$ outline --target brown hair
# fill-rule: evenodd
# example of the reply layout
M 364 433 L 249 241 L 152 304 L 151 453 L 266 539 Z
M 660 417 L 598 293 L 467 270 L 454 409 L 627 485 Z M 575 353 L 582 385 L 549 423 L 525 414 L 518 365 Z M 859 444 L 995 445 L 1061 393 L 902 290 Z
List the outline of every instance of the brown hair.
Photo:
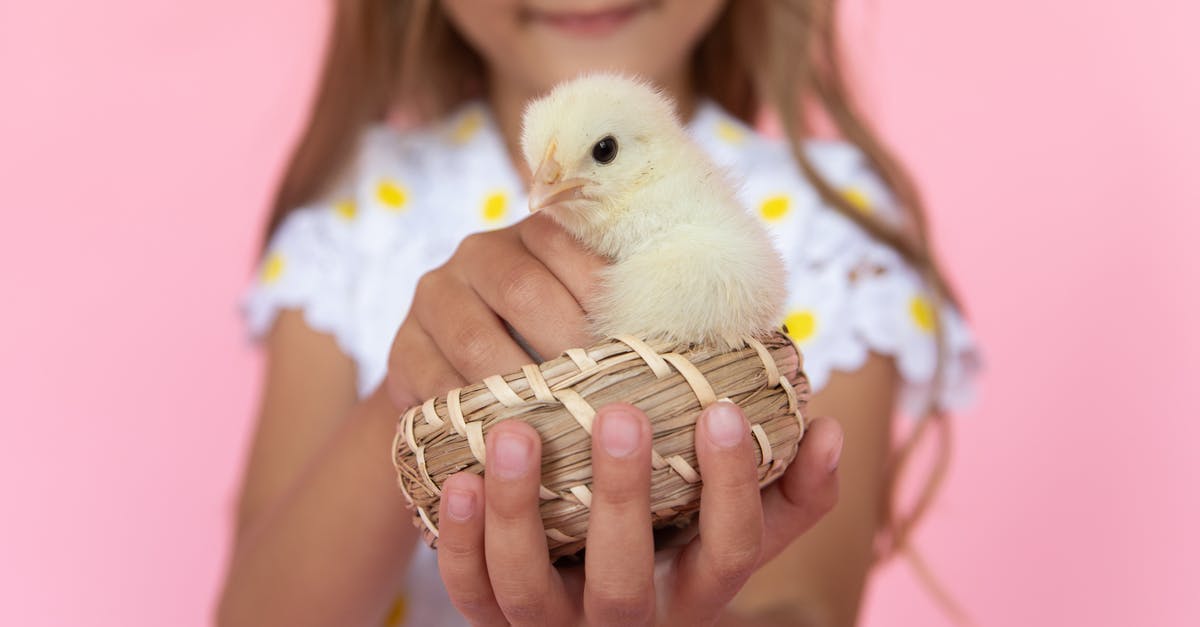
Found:
M 747 123 L 754 123 L 765 105 L 778 115 L 800 169 L 826 202 L 877 239 L 896 250 L 923 275 L 932 295 L 939 360 L 934 379 L 934 391 L 941 387 L 945 348 L 944 332 L 936 317 L 944 302 L 957 302 L 936 264 L 928 238 L 923 203 L 910 176 L 880 140 L 857 107 L 848 88 L 839 55 L 834 0 L 739 0 L 730 2 L 693 53 L 693 81 L 698 90 Z M 314 109 L 277 192 L 267 234 L 273 231 L 288 212 L 321 196 L 347 166 L 363 128 L 400 110 L 419 122 L 433 119 L 467 100 L 484 94 L 485 63 L 458 35 L 435 0 L 338 0 Z M 949 422 L 931 400 L 925 417 L 892 457 L 882 530 L 881 557 L 904 549 L 913 526 L 929 506 L 949 459 Z M 841 137 L 857 146 L 906 210 L 908 224 L 900 230 L 856 208 L 821 176 L 800 146 L 812 133 L 818 116 L 825 116 Z M 891 505 L 902 470 L 919 440 L 936 431 L 940 436 L 935 466 L 912 508 L 902 515 Z

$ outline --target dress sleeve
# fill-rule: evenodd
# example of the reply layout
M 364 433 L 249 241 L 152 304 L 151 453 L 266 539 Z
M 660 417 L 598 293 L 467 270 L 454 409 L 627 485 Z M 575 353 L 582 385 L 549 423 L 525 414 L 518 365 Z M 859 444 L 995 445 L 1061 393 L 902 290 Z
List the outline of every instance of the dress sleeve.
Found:
M 355 356 L 355 326 L 352 313 L 355 270 L 358 261 L 354 246 L 350 246 L 351 230 L 357 207 L 352 198 L 297 209 L 285 218 L 270 239 L 260 261 L 258 270 L 242 300 L 242 308 L 251 336 L 261 338 L 269 331 L 280 311 L 287 309 L 300 310 L 311 329 L 332 335 L 346 355 Z
M 932 399 L 944 410 L 959 410 L 973 400 L 973 381 L 979 366 L 978 350 L 970 329 L 957 308 L 943 304 L 936 317 L 930 290 L 916 270 L 891 248 L 873 239 L 854 222 L 826 204 L 810 190 L 793 194 L 805 207 L 796 208 L 804 216 L 778 232 L 781 241 L 792 240 L 783 246 L 790 269 L 789 299 L 784 325 L 804 353 L 805 369 L 816 391 L 826 385 L 833 371 L 854 371 L 863 365 L 870 351 L 892 357 L 902 378 L 901 411 L 918 416 Z M 830 184 L 858 210 L 895 223 L 904 220 L 887 189 L 856 148 L 841 142 L 811 142 L 806 148 L 810 159 Z M 932 398 L 937 357 L 935 333 L 937 323 L 945 329 L 947 360 L 943 367 L 943 383 L 936 399 Z M 796 190 L 809 186 L 797 175 Z

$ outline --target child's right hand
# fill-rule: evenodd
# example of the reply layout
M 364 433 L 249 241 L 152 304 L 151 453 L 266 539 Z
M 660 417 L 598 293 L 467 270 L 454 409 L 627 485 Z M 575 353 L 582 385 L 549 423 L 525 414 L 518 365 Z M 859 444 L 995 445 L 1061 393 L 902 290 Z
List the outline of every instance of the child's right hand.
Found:
M 467 236 L 448 262 L 420 277 L 408 316 L 398 330 L 392 345 L 386 385 L 394 405 L 402 409 L 491 375 L 507 373 L 533 361 L 506 329 L 505 320 L 540 355 L 551 358 L 568 348 L 585 347 L 597 339 L 589 334 L 582 304 L 595 287 L 596 273 L 607 262 L 588 251 L 548 216 L 536 214 L 508 228 Z

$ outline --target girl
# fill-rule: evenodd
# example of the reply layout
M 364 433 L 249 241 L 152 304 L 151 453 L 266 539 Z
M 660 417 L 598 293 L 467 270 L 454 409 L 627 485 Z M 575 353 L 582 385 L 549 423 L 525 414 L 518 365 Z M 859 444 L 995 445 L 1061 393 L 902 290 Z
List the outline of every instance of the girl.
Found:
M 340 0 L 313 114 L 279 189 L 261 270 L 245 304 L 251 329 L 267 339 L 268 363 L 261 414 L 242 489 L 235 550 L 218 614 L 228 625 L 373 624 L 594 624 L 852 624 L 877 550 L 899 548 L 910 525 L 891 514 L 890 428 L 897 397 L 937 426 L 941 408 L 964 398 L 972 344 L 931 256 L 918 196 L 903 171 L 856 112 L 839 68 L 830 0 L 630 0 L 565 2 L 502 0 Z M 696 140 L 745 182 L 741 198 L 772 227 L 792 273 L 787 327 L 805 353 L 805 368 L 816 391 L 810 413 L 839 419 L 816 419 L 785 477 L 759 495 L 746 423 L 736 406 L 718 402 L 699 417 L 696 446 L 705 478 L 700 537 L 675 553 L 654 554 L 647 522 L 649 426 L 637 408 L 620 404 L 600 408 L 594 435 L 594 499 L 586 565 L 562 570 L 549 565 L 537 510 L 538 434 L 515 420 L 489 433 L 486 476 L 456 475 L 443 488 L 439 552 L 419 546 L 386 453 L 402 408 L 491 374 L 515 370 L 531 358 L 509 332 L 510 326 L 541 356 L 589 344 L 582 306 L 602 263 L 543 217 L 522 218 L 527 173 L 517 147 L 523 105 L 561 80 L 587 70 L 615 70 L 652 79 L 673 97 Z M 760 137 L 752 126 L 765 108 L 778 117 L 787 140 Z M 836 141 L 811 138 L 818 114 L 839 133 Z

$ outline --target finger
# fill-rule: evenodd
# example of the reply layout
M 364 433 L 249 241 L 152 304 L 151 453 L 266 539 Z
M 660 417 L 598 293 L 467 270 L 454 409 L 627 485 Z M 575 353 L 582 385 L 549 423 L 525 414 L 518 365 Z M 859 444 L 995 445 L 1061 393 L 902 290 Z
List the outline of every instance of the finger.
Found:
M 745 416 L 737 406 L 727 401 L 719 401 L 707 407 L 696 424 L 696 450 L 703 481 L 700 512 L 700 536 L 687 545 L 679 555 L 676 584 L 672 591 L 672 611 L 688 615 L 690 621 L 698 622 L 711 619 L 731 600 L 759 564 L 763 538 L 762 509 L 757 478 L 756 459 Z
M 598 285 L 599 271 L 607 266 L 607 260 L 588 250 L 573 236 L 566 231 L 550 217 L 540 213 L 523 220 L 517 227 L 524 246 L 547 267 L 571 293 L 575 299 L 585 310 Z
M 485 550 L 491 584 L 499 606 L 507 619 L 514 624 L 565 624 L 568 614 L 562 582 L 550 565 L 544 528 L 539 509 L 541 443 L 535 429 L 517 420 L 499 422 L 489 432 L 486 444 L 485 469 Z
M 423 276 L 418 287 L 420 298 L 415 311 L 417 319 L 433 340 L 440 351 L 460 375 L 468 381 L 477 381 L 489 376 L 514 371 L 532 361 L 509 334 L 503 323 L 469 286 L 446 273 L 436 271 Z
M 411 316 L 396 334 L 390 354 L 387 381 L 389 395 L 397 408 L 406 408 L 430 398 L 441 395 L 452 389 L 464 386 L 467 382 L 448 361 L 425 330 Z
M 769 560 L 785 548 L 790 542 L 810 528 L 835 506 L 838 494 L 838 476 L 836 471 L 844 440 L 842 428 L 834 419 L 818 418 L 810 422 L 796 457 L 782 477 L 763 492 L 764 536 L 764 560 Z
M 630 404 L 612 404 L 599 409 L 595 422 L 592 451 L 593 491 L 588 525 L 584 606 L 588 624 L 605 625 L 630 625 L 647 624 L 653 619 L 655 609 L 653 575 L 654 549 L 650 516 L 650 452 L 651 430 L 645 414 Z
M 508 625 L 497 603 L 489 580 L 484 547 L 484 494 L 482 477 L 469 473 L 459 473 L 448 478 L 444 484 L 439 506 L 437 556 L 439 571 L 452 602 L 457 610 L 474 625 Z
M 512 326 L 526 340 L 539 355 L 550 358 L 569 348 L 589 345 L 592 339 L 587 330 L 587 323 L 583 310 L 572 294 L 549 269 L 515 239 L 493 239 L 483 254 L 495 262 L 471 265 L 465 269 L 468 281 L 484 302 Z

